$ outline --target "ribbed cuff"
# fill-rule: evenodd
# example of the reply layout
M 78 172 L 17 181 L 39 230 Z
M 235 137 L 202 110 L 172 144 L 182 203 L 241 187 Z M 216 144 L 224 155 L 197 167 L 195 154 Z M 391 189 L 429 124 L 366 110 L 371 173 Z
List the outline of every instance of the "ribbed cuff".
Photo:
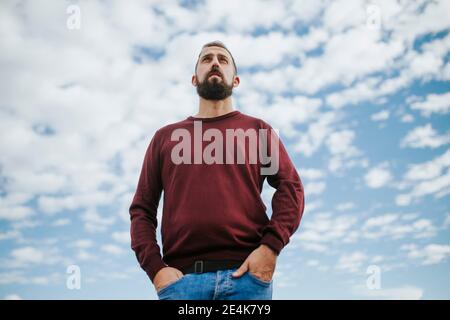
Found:
M 262 244 L 266 245 L 272 249 L 278 255 L 279 255 L 284 246 L 284 243 L 274 235 L 271 233 L 266 233 L 262 238 L 260 242 L 260 244 Z
M 160 259 L 155 259 L 155 261 L 147 268 L 145 270 L 151 281 L 153 282 L 153 280 L 158 271 L 165 267 L 169 266 Z

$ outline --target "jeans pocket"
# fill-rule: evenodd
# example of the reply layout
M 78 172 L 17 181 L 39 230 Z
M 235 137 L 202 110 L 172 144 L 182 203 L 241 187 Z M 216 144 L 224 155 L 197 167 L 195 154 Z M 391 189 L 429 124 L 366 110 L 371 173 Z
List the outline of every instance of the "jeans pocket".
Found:
M 272 279 L 269 281 L 264 280 L 259 278 L 255 275 L 253 274 L 249 271 L 247 271 L 248 276 L 253 280 L 260 284 L 267 286 L 271 285 L 273 281 L 273 279 Z
M 159 295 L 161 294 L 168 289 L 174 286 L 174 285 L 179 283 L 185 276 L 182 276 L 182 277 L 173 282 L 172 282 L 158 290 L 157 293 Z

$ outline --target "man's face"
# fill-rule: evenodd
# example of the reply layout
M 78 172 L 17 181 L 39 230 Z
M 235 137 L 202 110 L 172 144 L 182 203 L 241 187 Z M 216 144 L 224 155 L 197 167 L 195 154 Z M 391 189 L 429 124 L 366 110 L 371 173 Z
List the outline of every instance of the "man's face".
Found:
M 226 50 L 220 47 L 208 47 L 203 49 L 200 55 L 197 66 L 196 75 L 193 76 L 192 81 L 193 85 L 197 87 L 197 93 L 203 98 L 207 100 L 222 100 L 230 96 L 232 93 L 233 88 L 239 84 L 239 77 L 235 76 L 235 72 L 231 56 L 229 54 Z

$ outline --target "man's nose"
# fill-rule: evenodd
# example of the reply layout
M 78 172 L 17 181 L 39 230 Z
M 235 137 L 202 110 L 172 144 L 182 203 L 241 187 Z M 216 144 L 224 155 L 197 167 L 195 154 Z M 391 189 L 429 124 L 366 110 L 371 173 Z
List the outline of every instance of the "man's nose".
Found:
M 214 57 L 212 61 L 212 67 L 216 66 L 219 67 L 219 62 L 217 57 Z

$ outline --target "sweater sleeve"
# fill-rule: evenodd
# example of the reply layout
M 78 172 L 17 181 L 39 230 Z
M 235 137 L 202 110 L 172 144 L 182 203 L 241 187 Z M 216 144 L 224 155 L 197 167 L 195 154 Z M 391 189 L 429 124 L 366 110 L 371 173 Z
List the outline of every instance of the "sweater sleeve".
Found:
M 269 126 L 269 136 L 274 134 L 273 138 L 278 139 L 278 170 L 273 174 L 266 175 L 269 185 L 276 189 L 271 201 L 272 209 L 272 214 L 271 219 L 263 230 L 263 235 L 260 244 L 264 244 L 270 247 L 278 255 L 281 251 L 289 242 L 290 236 L 296 231 L 300 224 L 304 209 L 304 188 L 298 173 L 287 152 L 281 140 L 273 129 Z M 272 139 L 266 139 L 270 149 Z
M 153 137 L 146 151 L 136 191 L 129 210 L 131 222 L 130 232 L 131 236 L 131 247 L 134 251 L 140 265 L 152 281 L 158 271 L 167 265 L 163 262 L 156 236 L 157 220 L 157 211 L 162 191 L 162 184 L 160 167 L 159 136 L 157 131 Z

